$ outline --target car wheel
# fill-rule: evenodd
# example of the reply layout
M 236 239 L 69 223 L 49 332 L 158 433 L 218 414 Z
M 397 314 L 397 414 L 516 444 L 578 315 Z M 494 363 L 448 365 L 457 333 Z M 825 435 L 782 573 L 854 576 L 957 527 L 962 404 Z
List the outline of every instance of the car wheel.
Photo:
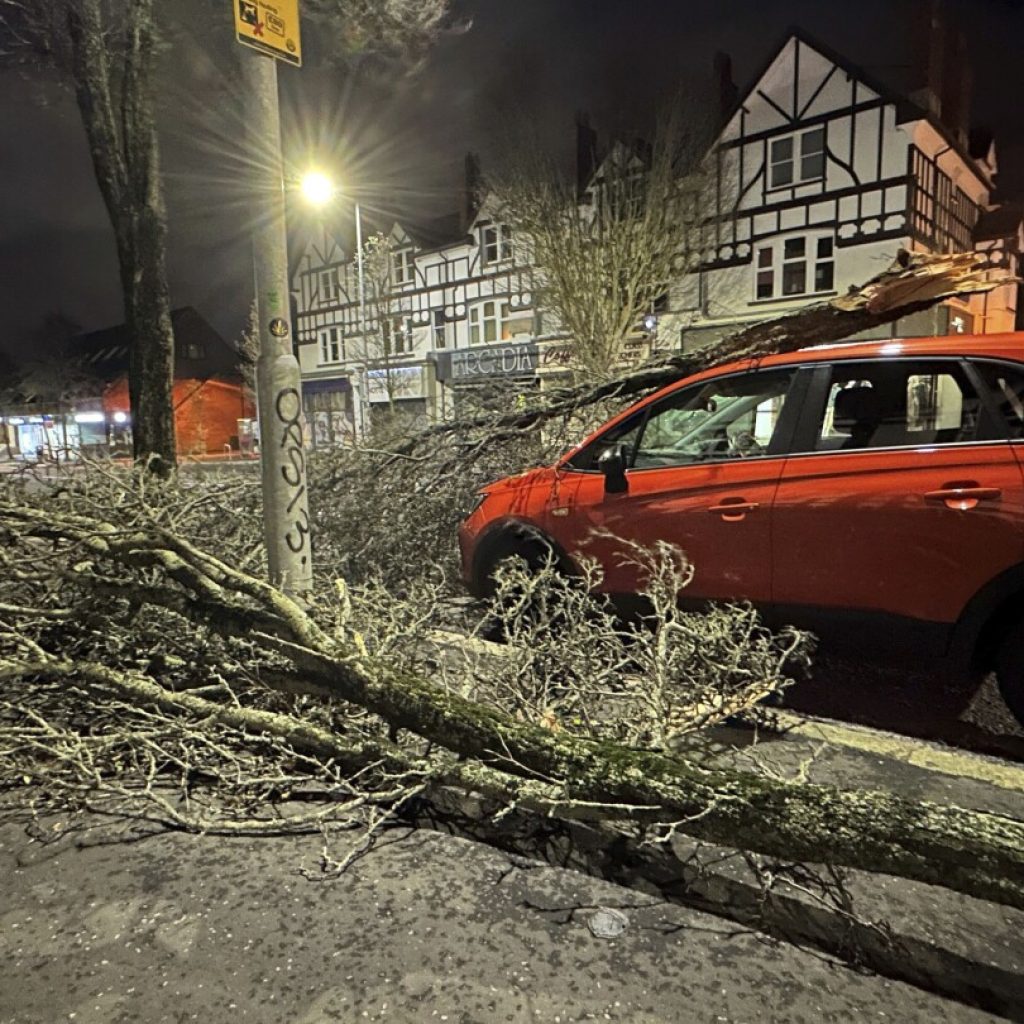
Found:
M 505 600 L 500 604 L 494 600 L 496 592 L 495 577 L 501 568 L 524 563 L 528 574 L 533 575 L 540 572 L 552 556 L 551 548 L 540 540 L 517 538 L 493 554 L 485 574 L 485 595 L 492 600 L 494 606 L 484 626 L 483 633 L 489 639 L 503 640 L 508 638 L 505 628 L 505 610 L 518 604 L 521 596 L 514 587 L 505 594 Z
M 1009 709 L 1019 722 L 1024 723 L 1024 617 L 1010 630 L 1001 643 L 996 660 L 996 675 L 1000 692 Z

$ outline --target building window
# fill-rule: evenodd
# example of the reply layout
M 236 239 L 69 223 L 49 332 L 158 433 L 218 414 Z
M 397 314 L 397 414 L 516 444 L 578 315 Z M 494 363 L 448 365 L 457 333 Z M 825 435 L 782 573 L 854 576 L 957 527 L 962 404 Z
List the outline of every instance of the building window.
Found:
M 320 364 L 339 363 L 344 356 L 343 337 L 341 329 L 337 327 L 321 328 L 318 333 Z
M 383 321 L 385 336 L 385 354 L 398 355 L 410 354 L 414 348 L 414 342 L 410 317 L 399 316 Z
M 412 283 L 414 275 L 413 254 L 411 250 L 406 249 L 391 253 L 391 266 L 394 285 L 403 285 Z
M 319 296 L 321 304 L 336 302 L 338 298 L 338 279 L 335 270 L 332 268 L 319 271 Z
M 803 133 L 798 136 L 789 136 L 773 140 L 770 145 L 770 188 L 777 188 L 821 179 L 824 175 L 825 161 L 825 129 L 821 127 Z
M 194 360 L 199 360 L 205 357 L 205 353 L 204 347 L 199 343 L 195 342 L 188 342 L 185 346 L 185 357 Z
M 432 341 L 434 349 L 442 349 L 446 347 L 447 339 L 447 326 L 444 311 L 440 309 L 436 309 L 432 311 L 431 331 L 432 329 Z
M 796 236 L 771 244 L 757 247 L 755 257 L 755 298 L 760 300 L 833 291 L 834 285 L 834 239 L 829 236 Z
M 512 256 L 512 229 L 505 225 L 494 225 L 483 228 L 482 234 L 482 245 L 484 260 L 486 264 L 498 263 L 510 260 Z
M 474 345 L 508 339 L 511 335 L 509 324 L 509 303 L 492 300 L 478 304 L 469 310 L 470 326 L 470 343 Z

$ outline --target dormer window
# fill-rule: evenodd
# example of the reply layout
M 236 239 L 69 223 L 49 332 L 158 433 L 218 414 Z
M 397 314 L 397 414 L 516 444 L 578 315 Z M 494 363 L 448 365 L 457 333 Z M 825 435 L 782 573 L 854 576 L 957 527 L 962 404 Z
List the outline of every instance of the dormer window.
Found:
M 338 287 L 338 278 L 335 270 L 332 268 L 319 271 L 319 299 L 321 304 L 333 303 L 337 302 L 339 292 Z
M 492 264 L 507 261 L 512 258 L 512 228 L 506 225 L 493 225 L 482 228 L 481 238 L 484 264 Z
M 414 274 L 413 255 L 412 250 L 405 249 L 391 253 L 391 264 L 392 276 L 394 284 L 399 286 L 412 283 Z
M 799 134 L 776 139 L 771 142 L 769 155 L 770 169 L 770 185 L 773 189 L 821 179 L 824 175 L 825 161 L 825 128 L 819 127 Z

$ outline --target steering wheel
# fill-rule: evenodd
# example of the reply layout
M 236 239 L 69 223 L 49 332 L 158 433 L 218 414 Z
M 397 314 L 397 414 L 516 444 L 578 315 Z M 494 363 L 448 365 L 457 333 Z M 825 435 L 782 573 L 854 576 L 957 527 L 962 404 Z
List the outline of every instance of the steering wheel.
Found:
M 746 457 L 764 454 L 765 449 L 750 431 L 740 431 L 729 436 L 729 453 L 741 457 Z

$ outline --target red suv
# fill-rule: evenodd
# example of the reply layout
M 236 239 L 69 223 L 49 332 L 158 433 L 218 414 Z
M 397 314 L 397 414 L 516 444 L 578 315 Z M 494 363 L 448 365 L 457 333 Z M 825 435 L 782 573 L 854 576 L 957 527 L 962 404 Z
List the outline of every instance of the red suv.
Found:
M 859 635 L 862 644 L 941 654 L 961 666 L 979 658 L 995 664 L 1008 705 L 1024 718 L 1024 333 L 835 345 L 729 365 L 679 381 L 643 400 L 611 420 L 549 468 L 536 469 L 488 485 L 459 533 L 464 578 L 472 593 L 487 594 L 496 565 L 514 553 L 535 561 L 551 550 L 569 573 L 580 554 L 598 558 L 605 573 L 602 588 L 622 602 L 637 591 L 636 567 L 617 559 L 615 536 L 645 543 L 663 538 L 684 549 L 696 570 L 687 599 L 749 601 L 762 608 L 768 623 L 793 622 L 825 635 Z

